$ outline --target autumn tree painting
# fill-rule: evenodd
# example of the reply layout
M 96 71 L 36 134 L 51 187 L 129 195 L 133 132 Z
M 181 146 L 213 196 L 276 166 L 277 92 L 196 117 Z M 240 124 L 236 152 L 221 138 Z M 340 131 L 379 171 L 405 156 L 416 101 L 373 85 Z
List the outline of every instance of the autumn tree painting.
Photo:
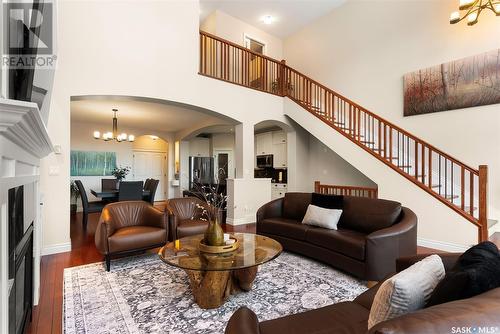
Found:
M 442 111 L 500 103 L 500 49 L 474 56 L 409 73 L 404 76 L 404 116 L 409 116 Z

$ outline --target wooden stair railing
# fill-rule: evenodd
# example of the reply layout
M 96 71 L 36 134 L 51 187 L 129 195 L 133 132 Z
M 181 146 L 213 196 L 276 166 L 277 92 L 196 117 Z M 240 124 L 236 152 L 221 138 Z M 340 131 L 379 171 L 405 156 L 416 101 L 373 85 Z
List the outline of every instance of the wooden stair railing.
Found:
M 349 186 L 329 185 L 321 184 L 320 181 L 315 181 L 314 186 L 315 192 L 318 193 L 332 195 L 338 195 L 351 196 L 373 198 L 378 198 L 378 188 L 367 187 Z
M 200 67 L 199 74 L 268 93 L 289 98 L 360 147 L 433 196 L 476 226 L 478 230 L 478 241 L 488 240 L 487 211 L 487 181 L 488 175 L 487 166 L 482 165 L 475 169 L 456 159 L 403 129 L 366 109 L 305 75 L 286 65 L 285 61 L 280 61 L 259 54 L 234 43 L 204 32 L 200 30 Z

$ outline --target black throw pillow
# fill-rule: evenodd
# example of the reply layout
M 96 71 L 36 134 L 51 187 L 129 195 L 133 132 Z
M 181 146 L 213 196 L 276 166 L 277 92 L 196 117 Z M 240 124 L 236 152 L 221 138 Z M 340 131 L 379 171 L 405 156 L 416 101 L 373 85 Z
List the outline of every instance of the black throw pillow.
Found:
M 495 288 L 500 287 L 500 253 L 496 245 L 490 241 L 485 241 L 469 249 L 460 256 L 457 262 L 452 269 L 448 271 L 442 281 L 437 285 L 427 303 L 426 307 L 440 304 L 456 300 L 469 298 L 480 294 Z
M 320 207 L 330 209 L 343 209 L 343 196 L 339 195 L 332 195 L 316 193 L 312 193 L 312 195 L 311 204 Z

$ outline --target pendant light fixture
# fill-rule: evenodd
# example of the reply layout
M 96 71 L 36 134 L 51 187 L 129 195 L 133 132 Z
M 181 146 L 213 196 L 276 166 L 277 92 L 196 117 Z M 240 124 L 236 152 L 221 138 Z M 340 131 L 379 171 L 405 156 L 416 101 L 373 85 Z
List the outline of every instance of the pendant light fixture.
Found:
M 101 137 L 101 132 L 96 130 L 93 134 L 94 139 L 98 139 L 106 141 L 114 140 L 118 142 L 123 142 L 125 141 L 132 142 L 135 140 L 135 136 L 131 134 L 127 135 L 128 134 L 124 133 L 119 134 L 118 129 L 117 113 L 118 109 L 113 108 L 115 109 L 112 109 L 113 113 L 112 126 L 112 131 L 104 132 L 103 132 Z

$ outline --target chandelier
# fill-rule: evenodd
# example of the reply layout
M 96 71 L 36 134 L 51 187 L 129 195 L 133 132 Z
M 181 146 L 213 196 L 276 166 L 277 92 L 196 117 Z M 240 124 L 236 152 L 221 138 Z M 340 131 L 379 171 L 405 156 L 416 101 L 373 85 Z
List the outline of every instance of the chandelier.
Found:
M 466 11 L 462 16 L 458 10 L 450 14 L 450 23 L 455 24 L 467 18 L 467 25 L 471 26 L 477 23 L 479 16 L 483 10 L 488 9 L 492 11 L 498 16 L 500 16 L 500 0 L 460 0 L 459 9 L 461 11 Z
M 135 136 L 130 134 L 129 136 L 125 133 L 118 134 L 117 117 L 116 118 L 117 109 L 112 109 L 112 110 L 114 114 L 112 121 L 112 131 L 104 132 L 101 137 L 101 135 L 100 131 L 94 131 L 93 135 L 95 140 L 96 139 L 100 139 L 106 141 L 114 140 L 118 142 L 129 141 L 127 142 L 132 142 L 135 140 Z

